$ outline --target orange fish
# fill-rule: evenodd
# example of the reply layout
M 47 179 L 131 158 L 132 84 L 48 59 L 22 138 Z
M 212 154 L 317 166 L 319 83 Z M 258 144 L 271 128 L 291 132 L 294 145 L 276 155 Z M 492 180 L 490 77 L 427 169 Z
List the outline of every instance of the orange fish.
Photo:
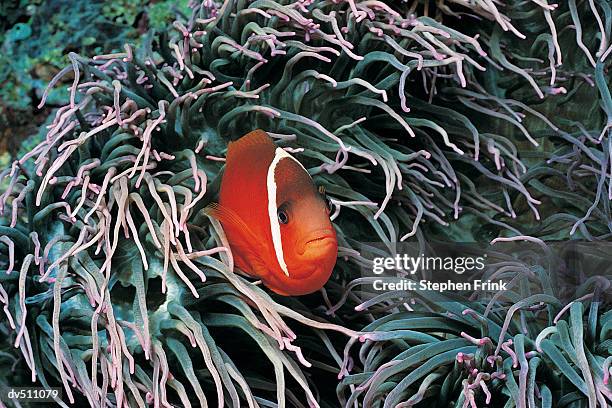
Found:
M 276 146 L 268 135 L 263 130 L 256 130 L 229 144 L 226 160 L 226 165 L 221 184 L 219 203 L 209 207 L 209 213 L 220 221 L 228 238 L 236 266 L 249 275 L 261 279 L 264 284 L 276 293 L 283 295 L 304 295 L 320 289 L 328 280 L 336 261 L 338 251 L 336 233 L 329 218 L 330 210 L 323 192 L 317 189 L 312 179 L 301 163 L 280 147 Z

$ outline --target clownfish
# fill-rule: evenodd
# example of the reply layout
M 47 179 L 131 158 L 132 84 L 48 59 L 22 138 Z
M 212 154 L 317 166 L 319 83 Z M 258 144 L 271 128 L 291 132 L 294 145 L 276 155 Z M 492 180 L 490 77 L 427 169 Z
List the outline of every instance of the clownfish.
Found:
M 220 221 L 228 240 L 235 265 L 248 275 L 258 278 L 271 290 L 282 295 L 303 295 L 319 290 L 327 282 L 335 265 L 338 251 L 336 233 L 330 221 L 330 209 L 323 190 L 316 187 L 311 177 L 301 163 L 283 149 L 276 146 L 265 131 L 256 130 L 229 144 L 219 194 L 219 203 L 210 205 L 207 212 Z

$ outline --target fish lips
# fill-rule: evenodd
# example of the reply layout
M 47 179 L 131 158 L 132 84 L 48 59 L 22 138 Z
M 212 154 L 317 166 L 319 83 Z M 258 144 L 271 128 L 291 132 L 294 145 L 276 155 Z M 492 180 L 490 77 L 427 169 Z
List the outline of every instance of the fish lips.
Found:
M 337 248 L 337 241 L 335 231 L 329 228 L 317 230 L 311 233 L 305 238 L 298 242 L 297 247 L 297 253 L 300 257 L 311 258 L 315 259 L 327 253 L 327 250 L 333 247 Z

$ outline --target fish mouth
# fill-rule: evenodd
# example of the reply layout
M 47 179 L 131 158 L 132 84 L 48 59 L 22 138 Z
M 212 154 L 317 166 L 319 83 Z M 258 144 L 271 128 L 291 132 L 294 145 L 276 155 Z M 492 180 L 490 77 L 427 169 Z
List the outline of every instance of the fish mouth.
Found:
M 307 255 L 311 254 L 313 255 L 320 254 L 322 249 L 332 245 L 337 245 L 336 239 L 336 235 L 333 230 L 327 229 L 322 230 L 318 230 L 311 234 L 304 240 L 301 243 L 298 247 L 298 251 L 299 255 Z

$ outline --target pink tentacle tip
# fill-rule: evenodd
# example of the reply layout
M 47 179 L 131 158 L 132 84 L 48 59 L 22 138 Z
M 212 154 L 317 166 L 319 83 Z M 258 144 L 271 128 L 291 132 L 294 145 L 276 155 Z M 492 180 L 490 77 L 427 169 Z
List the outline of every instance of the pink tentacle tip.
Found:
M 498 356 L 491 355 L 486 358 L 487 362 L 492 366 L 490 367 L 494 367 L 496 362 L 502 359 L 500 358 L 502 357 Z
M 548 91 L 551 95 L 555 95 L 566 94 L 567 92 L 566 88 L 562 87 L 550 87 L 548 90 Z
M 480 338 L 476 338 L 464 332 L 461 332 L 461 336 L 469 341 L 475 345 L 480 346 L 487 344 L 492 344 L 492 340 L 488 337 Z M 462 313 L 465 314 L 466 310 Z
M 463 364 L 464 360 L 464 354 L 462 352 L 458 352 L 460 353 L 457 353 L 456 359 L 459 364 Z

